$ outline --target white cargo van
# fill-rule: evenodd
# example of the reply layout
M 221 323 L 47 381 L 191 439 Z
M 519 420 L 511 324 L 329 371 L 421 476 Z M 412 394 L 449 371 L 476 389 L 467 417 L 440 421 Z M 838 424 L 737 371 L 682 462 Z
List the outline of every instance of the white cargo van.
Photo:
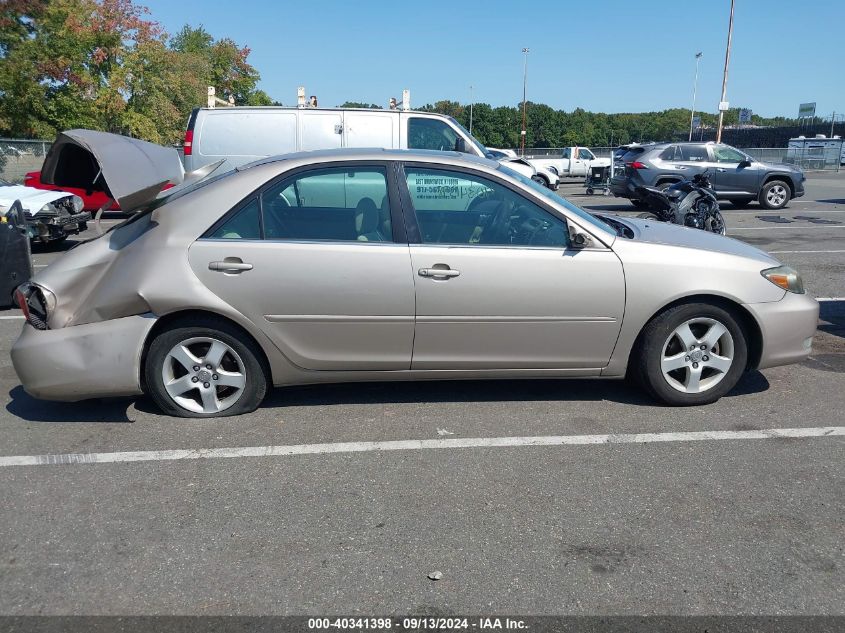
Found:
M 346 147 L 456 151 L 484 157 L 488 151 L 453 118 L 442 114 L 404 110 L 268 107 L 195 108 L 189 118 L 184 141 L 184 162 L 186 171 L 192 171 L 211 163 L 224 160 L 223 170 L 231 169 L 263 157 L 300 151 Z

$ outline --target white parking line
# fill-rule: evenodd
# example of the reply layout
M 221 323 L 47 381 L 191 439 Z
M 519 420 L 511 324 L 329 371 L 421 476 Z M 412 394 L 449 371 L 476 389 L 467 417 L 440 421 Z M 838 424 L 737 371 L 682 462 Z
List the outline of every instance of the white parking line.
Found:
M 830 254 L 845 253 L 845 250 L 777 250 L 773 251 L 769 251 L 770 254 Z
M 800 229 L 804 230 L 815 229 L 828 229 L 845 228 L 845 224 L 841 224 L 839 225 L 819 225 L 809 226 L 805 225 L 789 226 L 774 226 L 752 227 L 732 227 L 728 230 L 731 232 L 735 231 L 754 230 L 795 230 Z
M 822 302 L 844 301 L 845 301 L 845 297 L 817 297 L 815 301 Z
M 24 319 L 23 315 L 3 315 L 5 316 L 0 316 L 0 320 L 22 320 Z
M 717 431 L 551 436 L 482 438 L 464 438 L 336 443 L 174 450 L 16 456 L 0 456 L 0 467 L 92 464 L 153 461 L 167 461 L 248 457 L 269 457 L 411 450 L 486 448 L 613 444 L 643 444 L 669 442 L 736 440 L 756 440 L 845 436 L 845 426 L 828 427 L 789 428 L 737 431 Z
M 808 208 L 804 209 L 791 210 L 790 212 L 780 214 L 776 211 L 770 211 L 761 209 L 757 211 L 734 211 L 721 209 L 731 216 L 746 215 L 751 215 L 755 216 L 762 215 L 780 215 L 783 217 L 793 216 L 797 213 L 802 214 L 806 213 L 821 214 L 840 214 L 845 213 L 845 209 L 819 209 Z

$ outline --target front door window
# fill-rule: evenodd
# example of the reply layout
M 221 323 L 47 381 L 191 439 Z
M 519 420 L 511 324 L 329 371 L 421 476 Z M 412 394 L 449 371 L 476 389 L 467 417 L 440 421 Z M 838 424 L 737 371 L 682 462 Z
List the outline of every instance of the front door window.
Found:
M 505 186 L 488 179 L 462 172 L 419 168 L 406 168 L 408 189 L 415 209 L 423 244 L 454 244 L 463 245 L 567 248 L 568 236 L 566 223 L 528 199 Z

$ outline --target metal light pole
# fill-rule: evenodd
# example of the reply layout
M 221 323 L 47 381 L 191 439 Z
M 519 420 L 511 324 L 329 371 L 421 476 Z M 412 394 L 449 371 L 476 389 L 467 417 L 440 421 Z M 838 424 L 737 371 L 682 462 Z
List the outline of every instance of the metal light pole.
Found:
M 726 99 L 726 91 L 728 76 L 728 71 L 731 47 L 734 13 L 734 8 L 735 0 L 731 0 L 728 35 L 725 60 L 719 115 L 716 142 L 720 144 L 723 125 L 724 112 L 723 105 Z
M 697 88 L 697 83 L 699 72 L 699 65 L 700 59 L 704 53 L 698 52 L 695 56 L 696 62 L 696 66 L 694 84 L 694 88 L 690 122 L 689 139 L 687 140 L 691 141 L 693 133 L 693 124 L 695 108 L 696 104 Z
M 527 78 L 527 64 L 529 48 L 522 48 L 522 52 L 525 54 L 524 63 L 523 99 L 523 114 L 521 136 L 521 153 L 524 157 L 525 151 L 525 142 L 527 133 L 526 130 L 526 100 Z
M 472 134 L 473 120 L 473 87 L 474 86 L 470 85 L 470 110 L 469 129 L 470 135 Z

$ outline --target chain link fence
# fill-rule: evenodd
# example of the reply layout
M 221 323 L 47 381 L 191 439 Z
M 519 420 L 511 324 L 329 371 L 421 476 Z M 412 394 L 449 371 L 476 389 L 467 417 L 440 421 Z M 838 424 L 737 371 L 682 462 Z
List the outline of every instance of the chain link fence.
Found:
M 26 173 L 40 170 L 45 156 L 51 145 L 52 141 L 10 139 L 0 138 L 0 179 L 14 183 L 22 183 Z

